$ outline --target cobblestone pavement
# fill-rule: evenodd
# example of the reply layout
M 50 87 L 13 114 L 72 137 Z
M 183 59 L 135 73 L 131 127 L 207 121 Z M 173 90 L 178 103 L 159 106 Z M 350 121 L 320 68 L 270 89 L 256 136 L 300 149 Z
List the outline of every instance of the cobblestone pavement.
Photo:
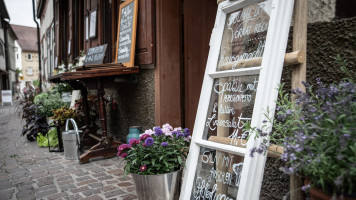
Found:
M 16 106 L 11 106 L 0 107 L 0 199 L 16 199 L 23 200 L 42 199 L 46 200 L 59 199 L 112 199 L 133 200 L 137 199 L 134 186 L 131 177 L 123 178 L 123 166 L 117 157 L 109 159 L 98 160 L 87 164 L 80 164 L 76 161 L 65 160 L 62 153 L 50 153 L 47 148 L 42 148 L 38 147 L 36 142 L 28 142 L 25 137 L 20 137 L 22 128 L 21 121 L 19 114 L 16 110 Z

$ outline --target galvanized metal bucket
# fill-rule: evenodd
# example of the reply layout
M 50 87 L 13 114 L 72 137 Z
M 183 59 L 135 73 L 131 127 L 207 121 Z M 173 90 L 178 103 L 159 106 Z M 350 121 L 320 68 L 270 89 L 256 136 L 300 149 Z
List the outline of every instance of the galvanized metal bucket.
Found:
M 79 160 L 80 152 L 80 146 L 81 148 L 80 141 L 80 136 L 82 132 L 82 131 L 79 130 L 75 121 L 73 121 L 75 120 L 71 118 L 66 120 L 65 131 L 62 132 L 63 145 L 64 151 L 64 155 L 65 159 L 70 160 Z M 69 130 L 69 122 L 71 122 L 74 128 L 74 130 Z
M 138 197 L 141 200 L 174 200 L 179 199 L 180 190 L 182 179 L 182 170 L 171 172 L 172 173 L 153 175 L 142 175 L 132 174 Z

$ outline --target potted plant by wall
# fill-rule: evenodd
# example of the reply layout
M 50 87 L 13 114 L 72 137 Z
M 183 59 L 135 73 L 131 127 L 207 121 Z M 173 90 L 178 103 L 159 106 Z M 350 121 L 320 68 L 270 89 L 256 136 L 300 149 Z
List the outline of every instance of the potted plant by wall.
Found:
M 316 200 L 321 199 L 356 199 L 356 90 L 355 79 L 350 78 L 342 81 L 336 84 L 327 85 L 318 80 L 316 87 L 310 85 L 305 83 L 306 91 L 305 93 L 300 90 L 293 91 L 295 98 L 295 104 L 291 100 L 291 96 L 280 88 L 275 118 L 267 112 L 264 124 L 261 129 L 251 128 L 262 141 L 260 146 L 251 149 L 251 157 L 256 153 L 265 153 L 269 143 L 267 137 L 269 137 L 271 143 L 277 144 L 283 147 L 283 152 L 280 158 L 285 162 L 285 166 L 281 168 L 284 173 L 291 174 L 295 174 L 302 177 L 306 180 L 306 185 L 301 188 L 305 191 L 309 191 L 312 199 Z M 356 77 L 354 72 L 347 73 Z M 273 128 L 270 132 L 270 124 L 273 124 Z M 249 124 L 247 124 L 246 129 L 250 129 Z
M 130 172 L 133 178 L 139 199 L 144 200 L 155 200 L 178 199 L 179 195 L 182 172 L 187 155 L 191 137 L 189 129 L 173 128 L 168 124 L 166 124 L 161 127 L 154 127 L 153 130 L 146 130 L 145 133 L 140 136 L 139 140 L 134 138 L 130 139 L 129 144 L 123 144 L 118 147 L 118 156 L 122 157 L 125 164 L 125 175 Z

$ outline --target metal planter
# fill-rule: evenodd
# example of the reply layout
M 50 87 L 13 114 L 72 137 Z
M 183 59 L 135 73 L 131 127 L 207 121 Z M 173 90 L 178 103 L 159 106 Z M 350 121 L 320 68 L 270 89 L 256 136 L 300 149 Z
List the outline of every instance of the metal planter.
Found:
M 175 200 L 179 199 L 180 190 L 182 179 L 182 169 L 177 171 L 165 174 L 151 175 L 143 175 L 131 174 L 136 188 L 137 195 L 140 200 Z

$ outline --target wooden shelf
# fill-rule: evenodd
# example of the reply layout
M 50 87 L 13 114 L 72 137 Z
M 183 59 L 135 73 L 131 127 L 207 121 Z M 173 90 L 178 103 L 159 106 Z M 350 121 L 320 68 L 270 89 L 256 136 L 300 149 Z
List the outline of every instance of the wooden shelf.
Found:
M 48 81 L 56 83 L 68 81 L 72 80 L 76 80 L 94 78 L 122 75 L 129 74 L 139 73 L 139 69 L 137 66 L 133 67 L 124 67 L 120 64 L 116 64 L 110 63 L 108 64 L 93 65 L 85 67 L 83 67 L 76 70 L 78 71 L 72 72 L 67 72 L 59 74 L 49 77 Z

